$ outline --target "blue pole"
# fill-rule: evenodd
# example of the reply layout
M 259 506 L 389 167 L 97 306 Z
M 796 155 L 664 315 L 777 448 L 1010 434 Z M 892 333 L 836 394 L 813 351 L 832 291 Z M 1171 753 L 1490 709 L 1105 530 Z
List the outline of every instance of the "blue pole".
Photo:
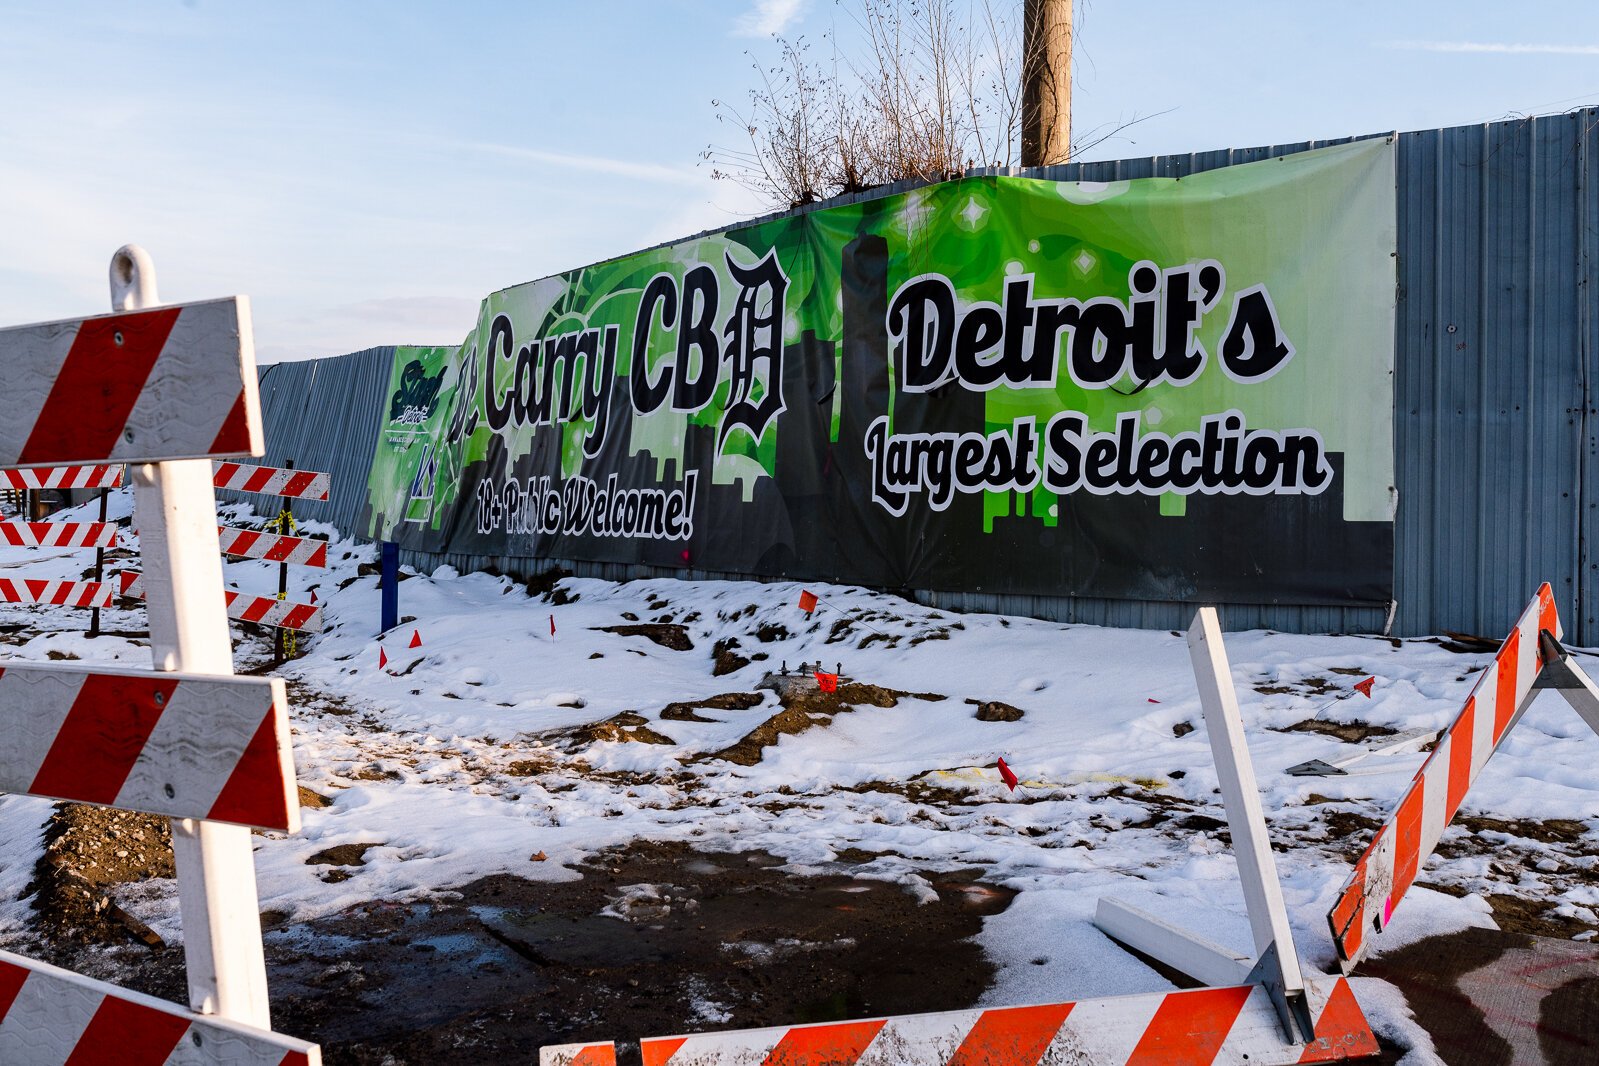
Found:
M 381 600 L 381 632 L 386 632 L 394 628 L 399 624 L 398 597 L 399 544 L 392 542 L 382 542 L 381 547 L 381 569 L 380 578 Z

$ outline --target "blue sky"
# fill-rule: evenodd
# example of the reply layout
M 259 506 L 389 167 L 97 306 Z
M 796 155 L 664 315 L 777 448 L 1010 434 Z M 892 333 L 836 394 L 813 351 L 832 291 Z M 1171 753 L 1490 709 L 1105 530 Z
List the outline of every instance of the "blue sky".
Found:
M 335 354 L 383 343 L 455 343 L 470 329 L 478 300 L 489 291 L 750 216 L 762 207 L 730 182 L 712 182 L 697 153 L 727 135 L 710 100 L 741 97 L 752 82 L 751 57 L 773 58 L 772 30 L 815 38 L 835 27 L 848 45 L 850 0 L 588 0 L 582 3 L 149 2 L 0 4 L 0 324 L 93 314 L 107 307 L 106 264 L 117 245 L 137 241 L 155 256 L 164 300 L 176 302 L 241 292 L 252 295 L 259 358 L 264 362 Z M 1186 2 L 1080 1 L 1074 123 L 1078 131 L 1162 111 L 1084 156 L 1111 158 L 1469 123 L 1599 103 L 1599 4 Z

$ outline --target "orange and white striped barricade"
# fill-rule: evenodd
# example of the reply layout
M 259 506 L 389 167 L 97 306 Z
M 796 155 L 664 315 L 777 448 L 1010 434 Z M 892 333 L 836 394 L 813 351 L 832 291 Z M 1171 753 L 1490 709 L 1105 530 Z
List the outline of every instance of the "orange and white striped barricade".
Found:
M 135 491 L 154 673 L 8 664 L 0 675 L 0 706 L 10 726 L 0 761 L 0 788 L 170 814 L 189 993 L 188 1010 L 11 956 L 0 959 L 0 1062 L 118 1061 L 320 1063 L 317 1047 L 271 1033 L 250 826 L 292 831 L 299 820 L 282 689 L 277 682 L 235 678 L 223 594 L 210 461 L 263 452 L 248 302 L 244 297 L 159 308 L 152 265 L 143 250 L 126 245 L 111 260 L 112 315 L 0 331 L 0 394 L 8 397 L 10 419 L 0 423 L 0 467 L 128 462 Z
M 121 487 L 124 469 L 121 464 L 109 465 L 78 465 L 0 470 L 0 488 L 19 490 L 96 488 L 107 489 Z
M 219 1017 L 191 1012 L 165 1001 L 0 950 L 0 1061 L 9 1064 L 222 1063 L 255 1066 L 317 1066 L 321 1061 L 317 1045 Z
M 1041 1066 L 1069 1062 L 1101 1066 L 1228 1063 L 1267 1066 L 1355 1059 L 1377 1054 L 1380 1049 L 1346 979 L 1302 969 L 1292 938 L 1215 609 L 1203 608 L 1195 617 L 1188 639 L 1239 867 L 1257 954 L 1247 958 L 1115 900 L 1101 899 L 1094 923 L 1113 938 L 1162 961 L 1209 986 L 1193 990 L 1087 999 L 1071 1002 L 646 1039 L 640 1042 L 643 1066 Z M 614 1066 L 614 1045 L 595 1042 L 542 1048 L 540 1066 Z
M 1562 630 L 1551 587 L 1546 582 L 1531 600 L 1488 667 L 1480 673 L 1458 716 L 1445 730 L 1392 813 L 1359 860 L 1328 916 L 1342 968 L 1349 973 L 1365 954 L 1371 933 L 1379 933 L 1389 925 L 1394 911 L 1459 808 L 1469 787 L 1542 689 L 1557 689 L 1589 726 L 1599 733 L 1599 688 L 1567 655 L 1559 643 Z
M 1376 1041 L 1352 996 L 1334 1016 L 1341 1033 L 1328 1034 L 1316 1009 L 1317 995 L 1331 996 L 1337 979 L 1314 973 L 1301 965 L 1293 939 L 1261 804 L 1260 795 L 1216 611 L 1209 607 L 1198 610 L 1187 638 L 1237 864 L 1254 947 L 1254 956 L 1245 956 L 1116 899 L 1100 898 L 1094 923 L 1112 939 L 1156 959 L 1206 985 L 1256 989 L 1271 1008 L 1277 1023 L 1273 1059 L 1263 1060 L 1253 1051 L 1247 1061 L 1315 1061 L 1291 1057 L 1317 1048 L 1324 1041 L 1339 1049 L 1339 1058 L 1376 1054 Z
M 321 568 L 327 565 L 327 541 L 310 538 L 282 535 L 229 527 L 219 527 L 220 548 L 224 555 Z
M 0 667 L 0 716 L 7 724 L 7 743 L 0 747 L 0 791 L 185 818 L 214 820 L 287 833 L 299 831 L 299 814 L 283 685 L 280 680 L 11 662 Z
M 242 492 L 321 501 L 328 500 L 331 479 L 329 473 L 231 462 L 218 462 L 214 470 L 214 484 L 216 488 Z
M 236 529 L 222 531 L 224 553 L 280 562 L 278 600 L 287 604 L 288 565 L 326 566 L 326 543 L 288 535 L 294 532 L 292 499 L 328 500 L 332 479 L 328 473 L 295 469 L 291 460 L 282 468 L 226 462 L 216 464 L 212 481 L 217 488 L 282 497 L 283 506 L 277 518 L 280 530 L 276 535 Z M 294 654 L 293 632 L 313 627 L 262 621 L 261 624 L 278 625 L 279 631 L 273 639 L 274 663 Z M 314 617 L 320 629 L 320 610 L 310 605 L 289 604 L 291 611 L 277 613 Z
M 95 608 L 109 607 L 112 599 L 113 585 L 103 582 L 44 579 L 22 579 L 0 578 L 0 602 Z
M 322 628 L 322 611 L 320 606 L 295 603 L 268 596 L 259 596 L 232 590 L 224 590 L 225 609 L 228 617 L 236 620 L 301 632 L 319 632 Z M 135 599 L 145 598 L 145 585 L 142 573 L 135 571 L 119 571 L 116 575 L 122 596 Z
M 70 548 L 97 547 L 101 548 L 114 546 L 117 532 L 115 524 L 107 522 L 42 522 L 9 521 L 0 523 L 0 544 L 23 547 L 66 547 Z
M 643 1039 L 639 1043 L 643 1066 L 1028 1066 L 1075 1062 L 1100 1066 L 1182 1066 L 1217 1063 L 1281 1066 L 1361 1058 L 1379 1050 L 1344 976 L 1313 979 L 1304 990 L 1315 1036 L 1306 1044 L 1285 1044 L 1273 1000 L 1260 984 L 1111 997 L 1031 1006 L 967 1010 L 907 1016 Z M 614 1044 L 590 1043 L 541 1048 L 540 1066 L 615 1066 Z

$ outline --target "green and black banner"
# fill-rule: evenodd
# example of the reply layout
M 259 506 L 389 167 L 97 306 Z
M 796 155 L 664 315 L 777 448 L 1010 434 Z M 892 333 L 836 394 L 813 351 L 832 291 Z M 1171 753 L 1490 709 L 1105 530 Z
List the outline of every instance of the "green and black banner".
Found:
M 1393 146 L 1375 139 L 1177 178 L 1096 183 L 980 177 L 750 225 L 495 292 L 460 348 L 399 348 L 370 483 L 370 535 L 423 551 L 624 562 L 879 586 L 1159 600 L 1313 604 L 1387 604 L 1392 586 L 1395 223 Z

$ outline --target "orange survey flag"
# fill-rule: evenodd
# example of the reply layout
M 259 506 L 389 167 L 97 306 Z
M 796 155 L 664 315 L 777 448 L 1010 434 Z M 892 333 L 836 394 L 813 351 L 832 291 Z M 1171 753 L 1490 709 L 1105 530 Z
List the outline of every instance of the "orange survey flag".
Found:
M 824 692 L 832 692 L 836 691 L 838 685 L 839 675 L 835 673 L 827 673 L 817 672 L 815 675 L 820 690 Z
M 799 609 L 808 614 L 813 612 L 816 608 L 818 603 L 818 597 L 813 593 L 806 590 L 802 590 L 798 603 Z

